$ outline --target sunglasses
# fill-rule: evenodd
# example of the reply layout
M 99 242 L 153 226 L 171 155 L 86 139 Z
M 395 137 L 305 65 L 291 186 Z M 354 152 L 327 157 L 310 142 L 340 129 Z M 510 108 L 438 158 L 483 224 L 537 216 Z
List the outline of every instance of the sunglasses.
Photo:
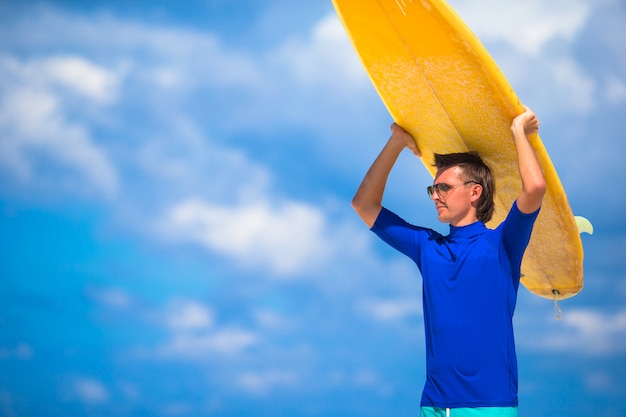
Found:
M 437 183 L 427 187 L 427 192 L 430 199 L 435 193 L 441 198 L 445 198 L 450 191 L 457 188 L 471 183 L 480 185 L 480 183 L 473 181 L 466 181 L 466 182 L 452 186 L 445 183 Z

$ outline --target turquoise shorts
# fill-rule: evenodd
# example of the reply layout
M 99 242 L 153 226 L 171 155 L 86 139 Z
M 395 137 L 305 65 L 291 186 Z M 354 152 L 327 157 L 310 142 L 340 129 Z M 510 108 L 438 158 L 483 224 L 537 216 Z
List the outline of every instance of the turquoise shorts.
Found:
M 421 417 L 518 417 L 518 407 L 488 407 L 466 408 L 448 408 L 426 407 L 421 407 L 420 414 Z

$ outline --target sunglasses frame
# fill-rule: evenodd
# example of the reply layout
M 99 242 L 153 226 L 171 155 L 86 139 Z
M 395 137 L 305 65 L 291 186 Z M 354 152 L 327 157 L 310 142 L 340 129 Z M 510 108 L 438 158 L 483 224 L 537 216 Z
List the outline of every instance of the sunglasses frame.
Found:
M 446 198 L 449 192 L 459 187 L 467 185 L 472 183 L 483 186 L 479 182 L 471 180 L 463 183 L 459 184 L 453 186 L 446 183 L 437 183 L 427 187 L 427 193 L 430 199 L 436 193 L 439 198 Z

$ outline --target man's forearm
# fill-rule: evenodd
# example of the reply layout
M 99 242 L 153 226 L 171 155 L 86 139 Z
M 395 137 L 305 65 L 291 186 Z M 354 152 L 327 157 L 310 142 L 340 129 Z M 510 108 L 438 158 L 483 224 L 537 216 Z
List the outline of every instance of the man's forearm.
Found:
M 531 213 L 537 210 L 541 205 L 542 200 L 545 193 L 546 187 L 542 169 L 534 150 L 528 138 L 535 134 L 538 128 L 538 122 L 532 112 L 530 116 L 524 117 L 520 120 L 516 120 L 512 125 L 511 129 L 517 152 L 519 170 L 522 183 L 522 191 L 518 199 L 518 206 L 521 211 L 525 213 Z
M 397 141 L 389 140 L 368 171 L 360 185 L 352 201 L 352 206 L 357 213 L 370 228 L 375 221 L 382 208 L 382 200 L 389 174 L 399 155 L 405 147 L 403 144 Z

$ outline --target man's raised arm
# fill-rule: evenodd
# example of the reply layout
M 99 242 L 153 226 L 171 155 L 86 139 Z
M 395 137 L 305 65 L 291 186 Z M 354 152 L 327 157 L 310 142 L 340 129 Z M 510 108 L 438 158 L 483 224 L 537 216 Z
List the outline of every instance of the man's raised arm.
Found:
M 519 169 L 522 181 L 522 191 L 517 200 L 517 204 L 520 211 L 527 214 L 532 213 L 540 208 L 546 189 L 546 185 L 541 167 L 538 161 L 535 153 L 529 141 L 529 136 L 538 133 L 539 122 L 535 114 L 529 108 L 525 106 L 525 112 L 516 117 L 512 122 L 511 129 L 517 152 Z
M 391 136 L 385 146 L 368 171 L 361 183 L 352 201 L 352 206 L 357 213 L 366 224 L 371 228 L 376 220 L 382 208 L 382 201 L 384 192 L 389 174 L 399 155 L 404 148 L 409 148 L 416 156 L 421 156 L 419 151 L 412 136 L 394 122 L 391 126 Z

